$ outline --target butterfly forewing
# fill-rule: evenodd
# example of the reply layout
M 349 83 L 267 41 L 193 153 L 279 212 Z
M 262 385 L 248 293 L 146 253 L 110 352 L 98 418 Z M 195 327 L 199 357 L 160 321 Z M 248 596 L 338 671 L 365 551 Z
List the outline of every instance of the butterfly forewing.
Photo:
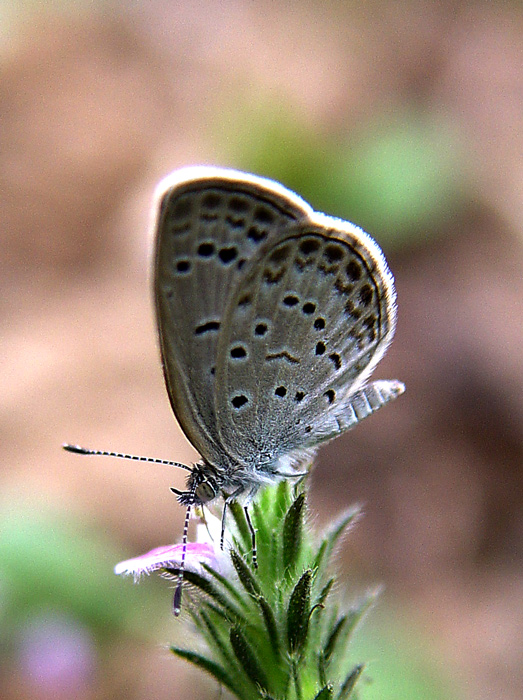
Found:
M 203 457 L 216 464 L 224 454 L 230 454 L 229 444 L 223 442 L 218 432 L 215 406 L 218 340 L 224 332 L 225 311 L 260 248 L 271 246 L 271 241 L 300 219 L 306 218 L 311 210 L 301 199 L 274 183 L 233 171 L 199 167 L 181 170 L 160 185 L 160 203 L 156 234 L 155 293 L 159 334 L 165 378 L 172 406 L 184 432 Z
M 273 462 L 275 458 L 318 443 L 325 432 L 326 416 L 343 410 L 349 396 L 361 386 L 387 347 L 394 329 L 395 317 L 393 282 L 380 251 L 366 234 L 352 225 L 322 216 L 312 215 L 287 230 L 280 230 L 269 245 L 260 250 L 230 300 L 219 341 L 215 398 L 220 439 L 223 443 L 234 446 L 235 458 L 241 463 Z

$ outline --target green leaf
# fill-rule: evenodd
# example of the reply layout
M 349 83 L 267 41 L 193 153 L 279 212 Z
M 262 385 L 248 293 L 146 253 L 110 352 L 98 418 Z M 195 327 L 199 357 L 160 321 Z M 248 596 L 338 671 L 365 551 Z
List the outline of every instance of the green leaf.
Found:
M 259 663 L 253 650 L 240 628 L 235 626 L 230 631 L 230 640 L 232 648 L 246 675 L 254 684 L 264 689 L 268 689 L 268 683 L 264 672 Z
M 353 605 L 347 614 L 347 621 L 348 621 L 346 633 L 350 635 L 363 617 L 365 615 L 375 602 L 381 591 L 381 587 L 378 587 L 368 592 L 358 603 Z
M 274 518 L 272 518 L 260 507 L 260 503 L 258 501 L 254 501 L 251 506 L 251 514 L 254 526 L 256 531 L 257 549 L 263 548 L 263 546 L 269 537 L 272 531 L 271 526 L 273 523 Z
M 303 574 L 293 590 L 289 601 L 287 613 L 287 629 L 288 647 L 291 653 L 298 652 L 302 649 L 306 640 L 309 625 L 310 605 L 310 598 L 313 574 L 312 570 L 307 570 Z
M 284 571 L 291 567 L 295 567 L 301 550 L 303 534 L 303 509 L 305 502 L 305 493 L 300 493 L 292 504 L 287 513 L 284 521 L 283 530 L 283 557 Z
M 222 585 L 232 597 L 244 607 L 248 607 L 248 605 L 241 594 L 233 584 L 226 578 L 207 564 L 203 563 L 202 565 L 205 571 L 206 571 Z
M 319 571 L 321 571 L 321 569 L 325 564 L 325 555 L 327 552 L 328 541 L 324 539 L 321 544 L 315 557 L 313 567 Z
M 226 506 L 233 517 L 240 537 L 242 545 L 245 551 L 251 550 L 252 546 L 252 541 L 250 529 L 248 525 L 246 515 L 243 507 L 238 502 L 234 501 Z
M 231 623 L 231 618 L 223 608 L 216 605 L 209 601 L 206 601 L 206 608 L 211 611 L 218 617 L 228 625 L 232 624 Z M 195 612 L 196 618 L 201 609 L 201 605 Z
M 347 616 L 343 616 L 338 619 L 331 632 L 325 646 L 324 653 L 324 657 L 327 664 L 328 664 L 335 649 L 336 643 L 344 626 L 346 625 L 347 621 Z
M 227 688 L 238 697 L 243 697 L 241 689 L 223 668 L 214 661 L 202 655 L 192 651 L 173 646 L 170 647 L 171 652 L 179 657 L 184 659 L 208 673 L 216 679 L 219 683 Z
M 274 496 L 274 515 L 278 520 L 283 517 L 288 508 L 291 497 L 289 484 L 287 480 L 283 480 L 278 483 Z M 267 495 L 270 490 L 266 490 Z
M 364 664 L 359 664 L 351 671 L 345 680 L 337 696 L 337 700 L 349 700 L 349 699 L 356 684 L 364 669 Z
M 269 605 L 267 601 L 263 596 L 259 595 L 256 600 L 261 609 L 271 648 L 275 656 L 278 656 L 281 646 L 276 620 L 272 609 Z
M 186 569 L 183 574 L 185 581 L 196 587 L 212 599 L 219 605 L 225 609 L 232 617 L 239 621 L 245 621 L 245 617 L 242 612 L 238 609 L 228 597 L 218 591 L 211 581 L 197 573 Z M 176 576 L 179 574 L 179 569 L 169 568 L 164 569 L 169 575 Z
M 333 688 L 332 684 L 328 683 L 330 684 L 325 685 L 317 694 L 314 699 L 315 700 L 329 700 L 332 698 L 333 694 Z
M 325 585 L 320 593 L 316 604 L 319 605 L 323 605 L 336 579 L 332 578 L 331 578 Z
M 259 586 L 249 567 L 241 556 L 235 550 L 231 550 L 231 559 L 239 579 L 242 584 L 248 593 L 253 596 L 259 596 L 261 593 Z
M 321 568 L 325 559 L 329 559 L 340 537 L 346 532 L 347 528 L 352 527 L 357 521 L 361 515 L 362 510 L 360 505 L 354 505 L 342 514 L 329 529 L 323 540 L 314 563 L 315 568 Z
M 208 613 L 202 610 L 200 616 L 206 628 L 209 645 L 220 654 L 227 668 L 231 671 L 236 671 L 232 676 L 237 677 L 237 667 L 227 642 L 228 642 L 227 627 L 222 626 L 223 628 L 221 634 L 218 627 L 213 621 Z M 224 638 L 224 634 L 227 635 L 226 641 Z
M 327 682 L 326 677 L 326 665 L 325 661 L 324 652 L 320 651 L 318 655 L 318 674 L 320 681 L 321 685 L 326 685 Z

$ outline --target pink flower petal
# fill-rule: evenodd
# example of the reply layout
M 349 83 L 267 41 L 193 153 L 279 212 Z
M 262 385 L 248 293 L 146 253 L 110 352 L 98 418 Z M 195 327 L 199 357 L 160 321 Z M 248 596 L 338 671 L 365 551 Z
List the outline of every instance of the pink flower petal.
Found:
M 173 544 L 175 545 L 160 546 L 140 556 L 118 563 L 114 569 L 116 575 L 133 575 L 136 581 L 141 576 L 162 568 L 176 567 L 180 565 L 183 548 L 183 544 Z M 214 568 L 218 568 L 218 563 L 215 551 L 209 543 L 186 543 L 185 568 L 200 573 L 204 562 Z

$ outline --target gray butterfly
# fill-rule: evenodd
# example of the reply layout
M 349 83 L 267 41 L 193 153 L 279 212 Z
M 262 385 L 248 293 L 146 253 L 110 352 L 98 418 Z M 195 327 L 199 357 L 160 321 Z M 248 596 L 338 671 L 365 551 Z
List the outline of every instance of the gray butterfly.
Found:
M 396 316 L 394 282 L 380 248 L 368 235 L 352 224 L 317 213 L 300 198 L 275 182 L 236 171 L 197 166 L 177 171 L 160 185 L 159 212 L 157 221 L 154 292 L 164 373 L 171 404 L 183 431 L 202 457 L 189 476 L 187 491 L 179 495 L 183 503 L 206 503 L 225 491 L 229 502 L 244 493 L 253 496 L 262 484 L 295 475 L 295 469 L 310 461 L 318 445 L 346 431 L 405 390 L 400 381 L 365 382 L 393 338 Z
M 314 212 L 301 198 L 273 181 L 240 172 L 212 167 L 194 167 L 176 171 L 159 185 L 154 270 L 154 293 L 164 374 L 172 408 L 186 436 L 203 459 L 191 467 L 174 463 L 188 470 L 187 491 L 174 490 L 180 501 L 189 507 L 206 503 L 221 495 L 225 498 L 223 524 L 227 504 L 241 496 L 247 502 L 263 484 L 300 475 L 320 444 L 339 436 L 405 390 L 398 380 L 365 383 L 392 340 L 396 319 L 394 281 L 380 248 L 366 233 L 351 223 Z M 114 454 L 68 446 L 69 450 L 91 454 Z

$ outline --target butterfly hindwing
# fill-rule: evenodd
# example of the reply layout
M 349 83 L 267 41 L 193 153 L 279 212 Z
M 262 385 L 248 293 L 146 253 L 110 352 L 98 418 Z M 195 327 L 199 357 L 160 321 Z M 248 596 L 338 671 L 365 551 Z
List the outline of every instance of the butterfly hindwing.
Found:
M 278 233 L 267 247 L 260 249 L 230 300 L 218 346 L 218 369 L 215 399 L 220 441 L 234 447 L 234 456 L 241 463 L 270 462 L 279 456 L 317 443 L 333 431 L 330 425 L 355 391 L 360 388 L 386 349 L 394 331 L 395 307 L 393 281 L 380 250 L 364 232 L 351 224 L 313 213 L 307 218 Z

